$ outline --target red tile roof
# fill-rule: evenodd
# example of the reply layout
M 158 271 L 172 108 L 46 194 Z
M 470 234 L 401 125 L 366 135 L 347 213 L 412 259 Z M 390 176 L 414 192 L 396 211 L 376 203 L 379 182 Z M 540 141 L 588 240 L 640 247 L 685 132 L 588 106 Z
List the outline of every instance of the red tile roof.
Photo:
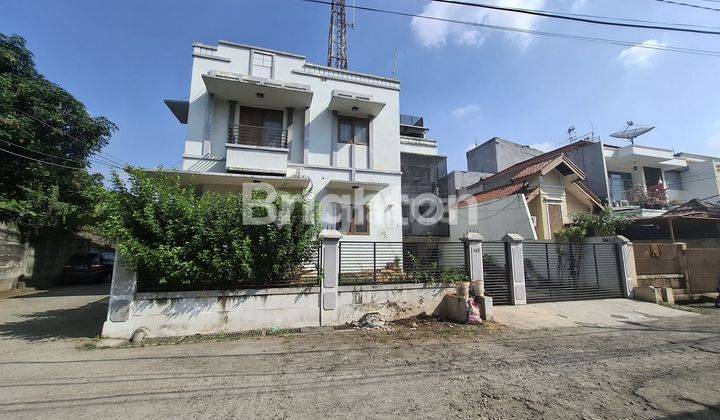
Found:
M 473 204 L 478 204 L 494 200 L 511 196 L 517 194 L 527 192 L 526 183 L 520 182 L 478 193 L 471 198 L 460 202 L 457 206 L 461 208 Z
M 593 142 L 582 140 L 568 145 L 524 161 L 503 170 L 494 175 L 483 180 L 485 182 L 500 178 L 507 177 L 511 180 L 518 180 L 535 174 L 539 172 L 548 164 L 562 154 L 573 151 L 592 144 Z M 572 169 L 579 170 L 574 165 Z

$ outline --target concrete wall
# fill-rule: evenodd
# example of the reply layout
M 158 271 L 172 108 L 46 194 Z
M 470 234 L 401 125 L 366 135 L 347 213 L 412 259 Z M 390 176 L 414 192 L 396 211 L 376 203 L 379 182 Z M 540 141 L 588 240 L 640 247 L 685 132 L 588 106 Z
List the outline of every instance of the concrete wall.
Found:
M 477 146 L 466 153 L 468 171 L 476 172 L 497 173 L 509 167 L 544 153 L 539 150 L 495 137 Z
M 525 198 L 521 193 L 513 196 L 465 207 L 452 207 L 449 212 L 450 228 L 449 240 L 453 241 L 462 238 L 466 232 L 479 232 L 485 240 L 501 240 L 507 232 L 517 233 L 526 239 L 537 239 Z
M 148 337 L 165 337 L 198 334 L 224 333 L 278 328 L 279 329 L 340 325 L 358 320 L 364 315 L 371 312 L 380 312 L 389 320 L 408 318 L 422 313 L 433 314 L 441 303 L 445 294 L 452 292 L 454 288 L 441 285 L 409 284 L 340 286 L 338 291 L 337 308 L 332 311 L 322 311 L 320 304 L 320 287 L 255 289 L 251 290 L 194 292 L 136 293 L 123 328 L 108 328 L 109 320 L 103 332 L 104 336 L 114 338 L 128 338 L 139 329 L 145 329 Z
M 717 202 L 717 195 L 720 194 L 720 175 L 717 170 L 715 161 L 709 159 L 708 161 L 689 163 L 688 170 L 682 173 L 681 177 L 683 186 L 683 191 L 679 198 L 683 201 L 688 201 L 694 198 L 699 199 L 714 197 L 715 201 L 709 200 L 712 202 Z
M 0 291 L 8 290 L 15 287 L 19 278 L 24 274 L 24 263 L 25 245 L 22 241 L 19 232 L 13 227 L 2 224 L 0 224 Z
M 607 169 L 603 152 L 603 147 L 602 142 L 598 142 L 567 152 L 566 154 L 570 160 L 574 163 L 585 173 L 586 177 L 585 183 L 592 192 L 602 200 L 608 200 L 609 194 L 607 180 Z
M 71 255 L 77 253 L 99 252 L 104 249 L 109 249 L 108 244 L 103 243 L 102 239 L 88 234 L 53 234 L 23 240 L 17 228 L 11 225 L 0 224 L 0 291 L 15 287 L 19 280 L 32 287 L 44 288 L 58 285 L 64 264 Z

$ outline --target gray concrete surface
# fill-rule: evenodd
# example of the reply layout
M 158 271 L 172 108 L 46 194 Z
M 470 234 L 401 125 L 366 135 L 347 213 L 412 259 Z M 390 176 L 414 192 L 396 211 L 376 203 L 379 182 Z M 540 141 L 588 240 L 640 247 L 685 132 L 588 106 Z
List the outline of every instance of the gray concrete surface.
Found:
M 595 300 L 543 303 L 519 306 L 496 306 L 495 311 L 495 321 L 513 328 L 524 329 L 555 328 L 585 326 L 596 327 L 619 327 L 631 322 L 646 322 L 660 319 L 682 317 L 697 317 L 697 314 L 674 309 L 650 303 L 625 299 L 602 299 Z
M 608 326 L 529 330 L 507 329 L 491 323 L 479 328 L 418 320 L 417 325 L 395 325 L 393 331 L 357 331 L 244 338 L 233 341 L 117 349 L 81 350 L 80 333 L 68 327 L 75 323 L 87 326 L 81 330 L 91 337 L 100 325 L 93 326 L 103 297 L 88 290 L 86 295 L 30 297 L 0 301 L 0 418 L 136 418 L 321 417 L 459 417 L 480 416 L 490 418 L 528 417 L 553 418 L 717 418 L 720 414 L 720 316 L 708 315 L 622 320 Z M 51 327 L 17 323 L 25 321 L 39 322 L 43 317 L 52 321 Z M 8 303 L 16 309 L 5 309 Z

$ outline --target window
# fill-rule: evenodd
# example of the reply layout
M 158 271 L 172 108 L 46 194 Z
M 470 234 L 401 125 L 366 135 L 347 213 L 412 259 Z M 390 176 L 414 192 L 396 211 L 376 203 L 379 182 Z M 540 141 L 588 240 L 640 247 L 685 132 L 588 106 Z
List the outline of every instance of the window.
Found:
M 272 78 L 273 55 L 261 53 L 254 51 L 252 55 L 252 75 L 257 77 L 268 78 Z
M 666 185 L 668 189 L 679 190 L 683 190 L 682 176 L 680 171 L 673 170 L 671 171 L 666 171 L 665 174 Z
M 363 145 L 367 145 L 369 141 L 368 134 L 368 121 L 367 119 L 338 116 L 338 143 L 346 143 Z
M 629 173 L 613 172 L 609 172 L 608 177 L 610 192 L 610 198 L 611 202 L 618 202 L 622 200 L 629 200 L 629 193 L 632 188 L 632 175 Z
M 661 169 L 657 168 L 649 167 L 643 167 L 644 174 L 646 187 L 652 187 L 662 183 L 662 173 Z
M 369 205 L 355 205 L 349 206 L 336 203 L 335 206 L 335 214 L 336 220 L 335 229 L 343 233 L 350 235 L 369 235 Z

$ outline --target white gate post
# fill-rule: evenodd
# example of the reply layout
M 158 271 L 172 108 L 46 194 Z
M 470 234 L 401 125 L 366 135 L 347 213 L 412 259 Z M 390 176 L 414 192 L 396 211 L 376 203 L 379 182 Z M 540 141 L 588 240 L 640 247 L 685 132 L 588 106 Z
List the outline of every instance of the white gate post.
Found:
M 338 288 L 340 261 L 339 242 L 343 235 L 336 230 L 324 230 L 318 235 L 321 241 L 322 263 L 322 277 L 320 300 L 320 325 L 334 325 L 337 320 L 337 306 Z
M 510 269 L 510 277 L 511 285 L 510 289 L 513 303 L 515 305 L 523 305 L 527 303 L 526 296 L 523 247 L 523 237 L 517 234 L 512 233 L 508 233 L 501 239 L 506 243 L 509 248 L 508 253 L 508 265 Z
M 474 296 L 484 296 L 485 292 L 484 283 L 482 244 L 483 236 L 476 232 L 466 232 L 462 239 L 466 246 L 466 257 L 468 265 L 469 277 L 471 284 L 471 291 Z
M 632 242 L 624 236 L 618 235 L 612 238 L 612 242 L 617 246 L 619 270 L 623 282 L 624 296 L 627 298 L 633 298 L 633 290 L 635 283 L 634 275 L 635 269 L 634 253 L 632 247 Z
M 120 252 L 116 250 L 112 276 L 107 319 L 103 325 L 102 336 L 109 338 L 119 338 L 128 339 L 133 335 L 131 314 L 136 290 L 137 278 L 136 273 L 128 268 L 125 264 L 121 256 Z

